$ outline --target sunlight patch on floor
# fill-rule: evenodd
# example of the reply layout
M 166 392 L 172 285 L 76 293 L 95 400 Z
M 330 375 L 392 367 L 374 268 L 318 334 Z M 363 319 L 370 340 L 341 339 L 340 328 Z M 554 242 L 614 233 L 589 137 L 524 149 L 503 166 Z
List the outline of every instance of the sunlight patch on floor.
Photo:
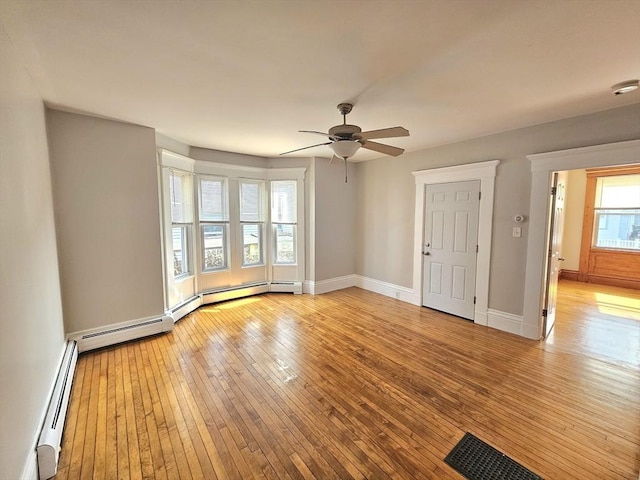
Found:
M 595 292 L 595 299 L 597 303 L 599 312 L 604 314 L 617 316 L 619 317 L 640 320 L 640 297 L 636 298 Z

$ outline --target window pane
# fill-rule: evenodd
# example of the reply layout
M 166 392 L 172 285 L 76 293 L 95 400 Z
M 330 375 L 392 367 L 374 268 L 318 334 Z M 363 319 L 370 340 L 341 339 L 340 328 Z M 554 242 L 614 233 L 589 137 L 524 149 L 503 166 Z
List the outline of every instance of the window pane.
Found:
M 174 277 L 185 275 L 189 273 L 188 251 L 187 230 L 186 226 L 172 227 L 172 245 L 173 255 Z
M 191 210 L 192 212 L 191 190 L 190 186 L 191 178 L 189 174 L 171 171 L 169 179 L 169 190 L 171 206 L 171 217 L 172 223 L 188 223 L 192 221 Z
M 274 263 L 283 264 L 291 264 L 296 263 L 296 240 L 295 235 L 297 226 L 289 224 L 278 224 L 274 226 L 275 252 L 275 259 Z
M 200 220 L 205 221 L 228 221 L 227 196 L 226 181 L 223 179 L 217 179 L 201 178 L 199 183 L 200 213 Z
M 630 210 L 600 209 L 602 210 L 596 210 L 594 217 L 595 225 L 593 247 L 613 249 L 627 249 L 640 250 L 640 209 Z
M 203 271 L 217 270 L 226 268 L 226 256 L 225 225 L 205 225 L 201 227 L 202 231 L 203 259 Z
M 262 264 L 261 231 L 263 227 L 259 224 L 242 224 L 243 242 L 243 266 Z
M 640 208 L 640 174 L 636 175 L 627 175 L 603 177 L 597 178 L 595 208 Z
M 271 196 L 272 200 L 271 211 L 271 221 L 275 223 L 297 223 L 297 215 L 296 206 L 297 202 L 296 193 L 296 181 L 273 181 L 271 185 Z
M 263 210 L 262 206 L 263 202 L 263 184 L 260 182 L 248 182 L 240 181 L 240 221 L 253 222 L 259 222 L 263 220 Z

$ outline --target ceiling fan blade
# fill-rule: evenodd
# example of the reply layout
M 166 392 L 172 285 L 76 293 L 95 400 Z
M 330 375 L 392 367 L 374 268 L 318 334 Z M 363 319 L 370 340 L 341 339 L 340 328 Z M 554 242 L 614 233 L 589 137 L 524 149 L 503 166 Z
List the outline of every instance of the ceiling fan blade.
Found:
M 404 149 L 396 147 L 375 142 L 365 141 L 362 146 L 363 148 L 371 150 L 388 155 L 397 156 L 401 155 L 404 151 Z
M 325 136 L 332 139 L 333 140 L 335 140 L 334 136 L 327 133 L 315 131 L 300 130 L 299 133 L 308 133 L 320 135 Z
M 281 153 L 280 155 L 285 155 L 291 153 L 316 147 L 321 146 L 328 145 L 334 142 L 325 142 L 327 143 L 323 143 L 309 146 L 296 149 Z
M 365 132 L 361 132 L 358 136 L 364 140 L 382 138 L 389 138 L 396 137 L 409 136 L 409 131 L 403 127 L 397 126 L 399 127 L 394 127 L 376 130 L 373 130 Z

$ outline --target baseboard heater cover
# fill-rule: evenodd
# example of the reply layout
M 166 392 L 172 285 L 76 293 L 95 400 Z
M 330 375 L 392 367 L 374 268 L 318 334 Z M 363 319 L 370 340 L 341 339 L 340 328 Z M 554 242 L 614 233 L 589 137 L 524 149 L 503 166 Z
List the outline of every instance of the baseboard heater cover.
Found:
M 269 290 L 271 292 L 281 292 L 298 294 L 302 294 L 302 282 L 296 282 L 290 281 L 288 282 L 271 282 Z
M 56 474 L 61 445 L 61 441 L 71 390 L 78 354 L 77 341 L 68 341 L 63 358 L 46 414 L 44 424 L 38 442 L 36 450 L 39 475 L 40 480 L 51 478 Z
M 167 314 L 171 316 L 174 322 L 174 323 L 178 321 L 202 305 L 202 300 L 201 295 L 195 295 L 177 305 L 170 310 Z
M 81 352 L 112 345 L 160 333 L 171 331 L 174 325 L 173 316 L 165 315 L 160 317 L 145 319 L 114 325 L 110 327 L 82 334 L 77 339 L 79 352 Z
M 269 292 L 269 285 L 266 283 L 261 283 L 259 284 L 247 285 L 237 288 L 224 289 L 220 290 L 206 292 L 202 292 L 203 304 L 207 304 L 220 302 L 228 300 L 235 299 L 257 294 Z

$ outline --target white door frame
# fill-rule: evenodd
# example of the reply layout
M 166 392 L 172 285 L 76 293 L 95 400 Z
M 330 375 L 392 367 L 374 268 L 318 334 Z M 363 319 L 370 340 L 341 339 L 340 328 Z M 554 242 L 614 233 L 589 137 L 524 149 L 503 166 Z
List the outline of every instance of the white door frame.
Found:
M 525 280 L 525 292 L 523 314 L 523 336 L 533 339 L 541 339 L 543 325 L 542 310 L 545 281 L 546 245 L 549 226 L 548 205 L 553 172 L 594 167 L 633 164 L 640 162 L 640 139 L 621 142 L 529 155 L 527 157 L 531 162 L 531 182 L 530 213 L 529 223 Z
M 488 325 L 488 306 L 490 262 L 494 193 L 495 176 L 499 160 L 492 160 L 484 162 L 446 167 L 412 172 L 415 178 L 416 189 L 415 202 L 414 237 L 413 287 L 414 299 L 415 304 L 421 306 L 423 293 L 423 276 L 422 247 L 423 243 L 425 199 L 426 185 L 433 184 L 450 183 L 473 180 L 480 180 L 480 188 L 481 196 L 479 208 L 478 242 L 479 248 L 476 273 L 476 302 L 474 316 L 474 323 Z

